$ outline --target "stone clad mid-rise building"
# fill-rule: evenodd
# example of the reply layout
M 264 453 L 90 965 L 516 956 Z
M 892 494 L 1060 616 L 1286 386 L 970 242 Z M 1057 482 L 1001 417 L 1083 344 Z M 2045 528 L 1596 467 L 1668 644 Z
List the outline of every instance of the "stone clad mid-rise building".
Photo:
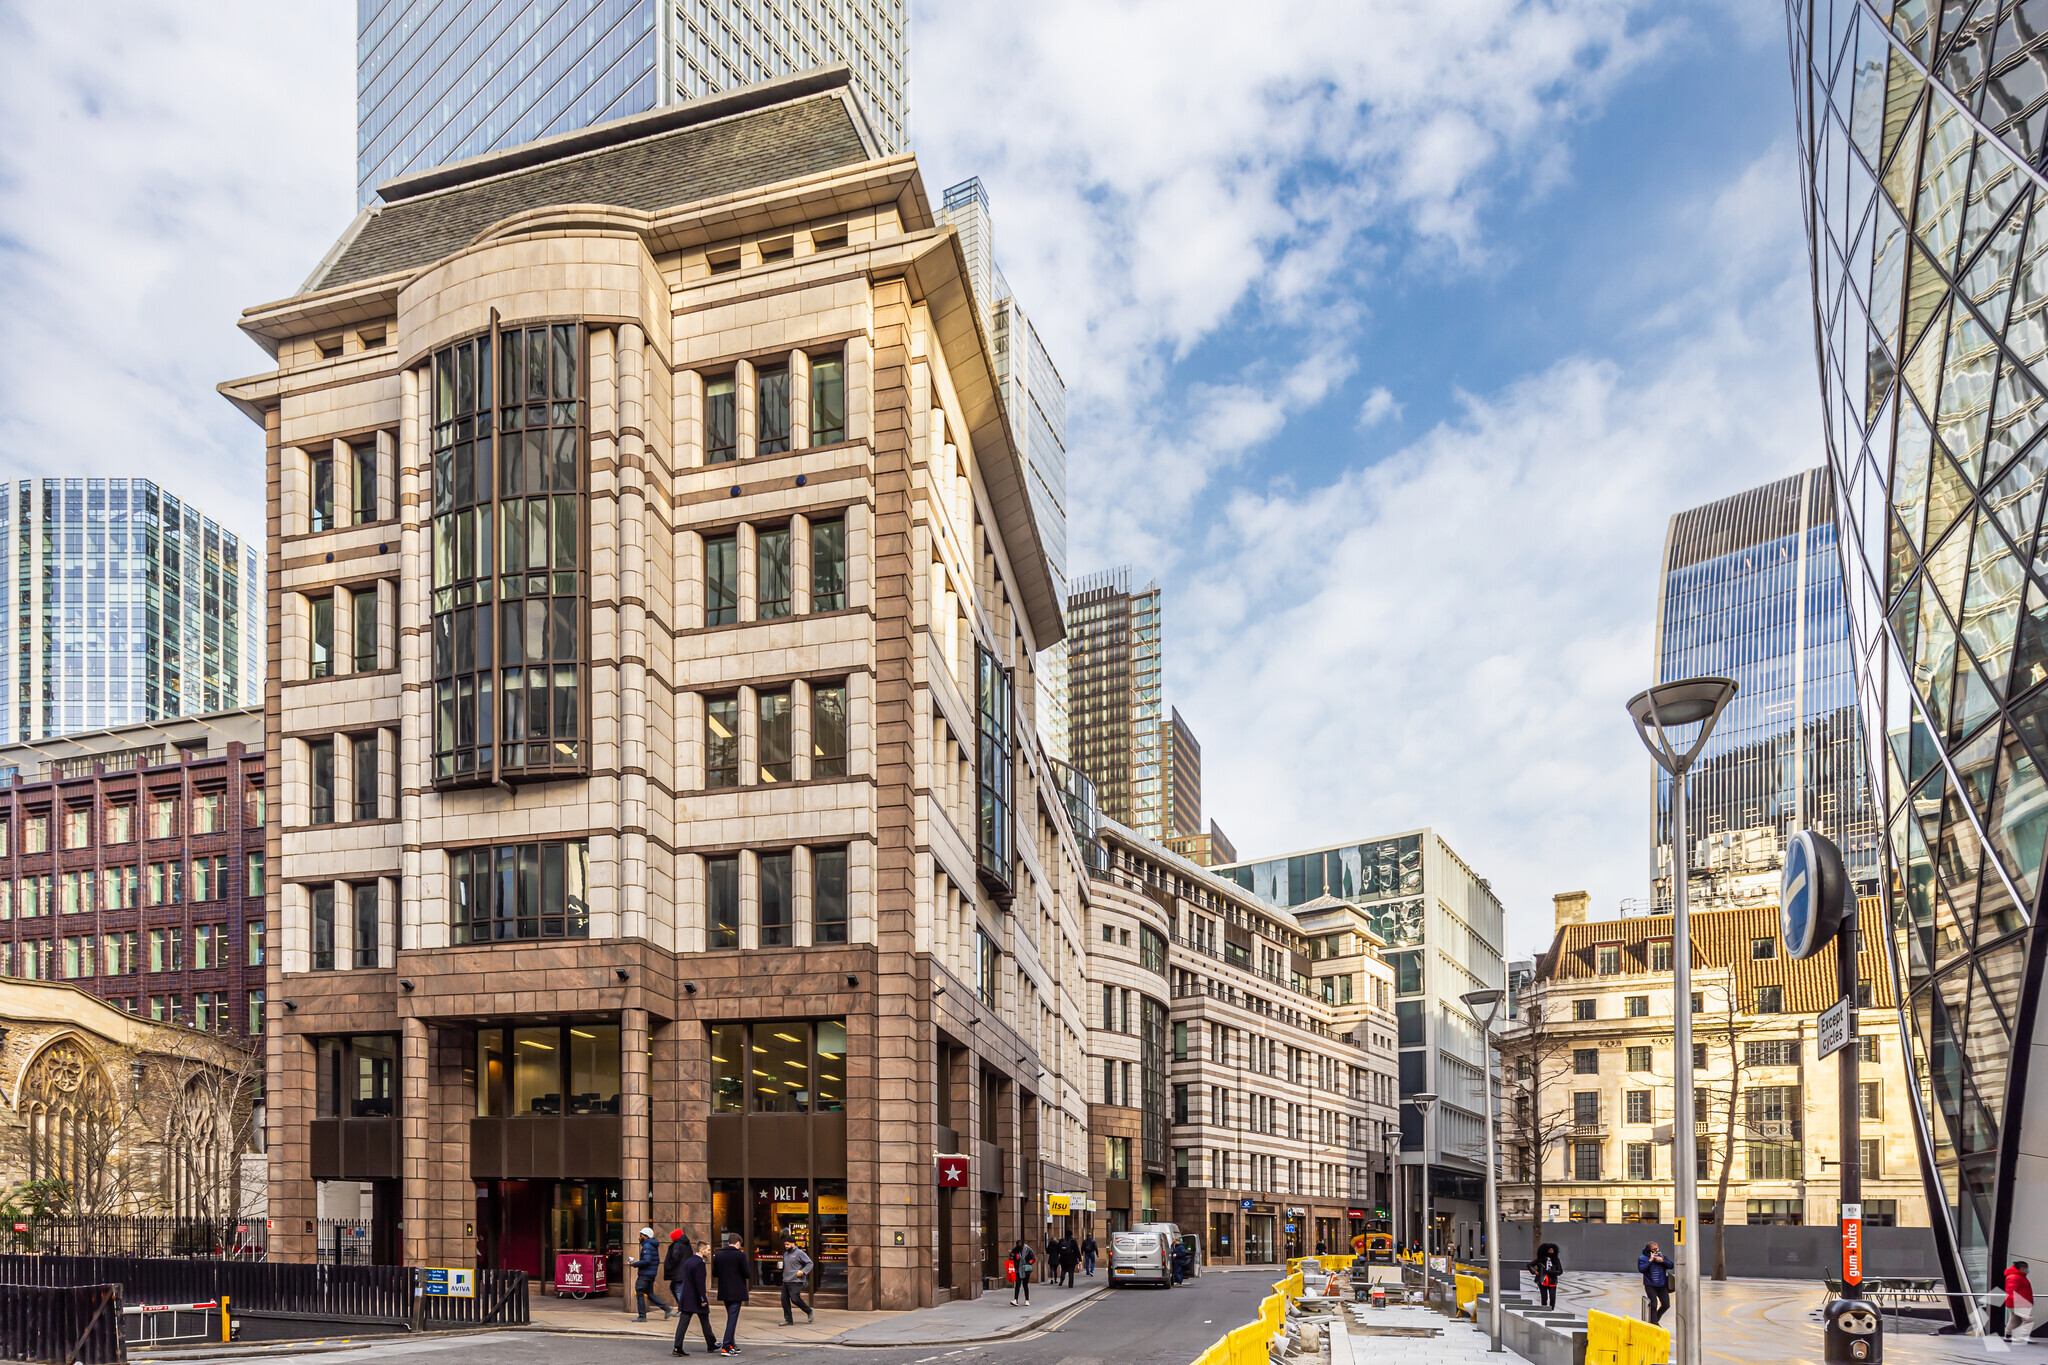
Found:
M 594 128 L 535 164 L 532 149 L 382 189 L 384 208 L 350 230 L 300 294 L 246 310 L 241 324 L 277 365 L 221 388 L 264 432 L 270 468 L 273 650 L 265 713 L 276 794 L 270 835 L 272 1256 L 307 1259 L 320 1181 L 366 1182 L 407 1263 L 522 1267 L 547 1280 L 556 1250 L 627 1245 L 642 1222 L 742 1238 L 761 1286 L 778 1283 L 785 1236 L 816 1258 L 823 1302 L 900 1309 L 977 1293 L 1050 1191 L 1086 1189 L 1088 1103 L 1081 941 L 1085 868 L 1033 718 L 1034 663 L 1063 627 L 956 231 L 936 220 L 915 160 L 876 142 L 841 68 L 800 76 Z M 337 498 L 371 513 L 344 526 L 314 520 L 320 461 L 339 449 L 366 455 L 336 467 Z M 349 952 L 371 922 L 392 935 L 373 963 Z M 937 1154 L 963 1155 L 964 1179 L 941 1187 Z
M 2024 6 L 1926 7 L 1825 6 L 1790 0 L 1788 19 L 1826 435 L 1836 489 L 1854 662 L 1881 842 L 1887 937 L 1907 1038 L 1908 1090 L 1917 1104 L 1930 1215 L 1952 1291 L 1985 1292 L 2012 1261 L 2048 1256 L 2048 1111 L 2030 1095 L 2048 1058 L 2038 983 L 2048 942 L 2039 930 L 2048 799 L 2048 582 L 2042 578 L 2041 506 L 2048 483 L 2048 180 L 2040 170 L 2048 108 L 2040 83 L 2048 32 Z
M 264 612 L 263 573 L 256 548 L 148 479 L 55 477 L 0 483 L 0 595 L 14 605 L 15 628 L 0 634 L 0 744 L 234 709 L 260 701 Z
M 481 0 L 358 0 L 358 204 L 373 203 L 381 181 L 830 64 L 846 64 L 858 104 L 885 151 L 908 147 L 909 11 L 907 0 L 548 0 L 516 6 Z
M 1809 470 L 1675 515 L 1668 526 L 1659 599 L 1656 662 L 1658 681 L 1725 675 L 1741 685 L 1690 774 L 1689 903 L 1702 910 L 1775 905 L 1786 843 L 1802 827 L 1823 831 L 1841 848 L 1852 883 L 1869 884 L 1878 876 L 1878 827 L 1871 808 L 1860 718 L 1857 710 L 1832 482 L 1825 468 Z M 1656 907 L 1669 907 L 1672 894 L 1672 780 L 1656 771 L 1652 878 Z

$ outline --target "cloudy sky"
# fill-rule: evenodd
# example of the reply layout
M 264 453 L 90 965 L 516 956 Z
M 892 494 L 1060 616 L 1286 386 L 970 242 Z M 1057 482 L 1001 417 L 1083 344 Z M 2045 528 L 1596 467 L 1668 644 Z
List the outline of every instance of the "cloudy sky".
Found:
M 1620 705 L 1648 680 L 1658 551 L 1671 512 L 1822 462 L 1781 8 L 1770 0 L 1340 0 L 1330 3 L 918 2 L 912 31 L 914 141 L 933 189 L 979 173 L 996 210 L 998 257 L 1070 386 L 1071 573 L 1125 564 L 1166 587 L 1167 693 L 1204 743 L 1204 804 L 1248 857 L 1434 824 L 1507 902 L 1515 953 L 1547 941 L 1551 893 L 1585 888 L 1604 911 L 1646 894 L 1649 773 Z M 88 24 L 69 6 L 0 5 L 0 451 L 0 475 L 149 474 L 248 536 L 261 530 L 261 440 L 213 386 L 266 365 L 232 324 L 241 307 L 292 293 L 352 213 L 354 6 L 217 0 L 196 8 L 109 0 Z

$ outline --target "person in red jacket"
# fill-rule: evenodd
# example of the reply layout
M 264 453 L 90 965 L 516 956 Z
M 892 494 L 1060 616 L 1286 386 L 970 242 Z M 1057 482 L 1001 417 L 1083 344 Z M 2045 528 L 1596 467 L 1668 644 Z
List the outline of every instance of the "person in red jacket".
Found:
M 2015 1328 L 2019 1328 L 2024 1336 L 2033 1316 L 2034 1298 L 2028 1273 L 2028 1262 L 2016 1261 L 2005 1271 L 2006 1309 L 2003 1334 L 2004 1340 L 2011 1341 Z

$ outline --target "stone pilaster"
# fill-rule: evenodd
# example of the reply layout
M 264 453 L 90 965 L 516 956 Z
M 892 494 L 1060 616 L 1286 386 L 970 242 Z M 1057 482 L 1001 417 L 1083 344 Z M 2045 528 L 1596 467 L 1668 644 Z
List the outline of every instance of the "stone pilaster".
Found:
M 621 1194 L 625 1220 L 624 1243 L 629 1251 L 637 1247 L 637 1228 L 652 1225 L 650 1093 L 649 1016 L 645 1009 L 628 1008 L 621 1011 Z M 623 1305 L 631 1312 L 632 1298 L 629 1284 Z
M 428 1156 L 433 1115 L 430 1106 L 430 1042 L 426 1023 L 409 1015 L 403 1019 L 399 1065 L 399 1111 L 401 1119 L 401 1150 L 400 1163 L 404 1261 L 413 1266 L 428 1264 L 430 1212 L 433 1205 L 433 1181 Z

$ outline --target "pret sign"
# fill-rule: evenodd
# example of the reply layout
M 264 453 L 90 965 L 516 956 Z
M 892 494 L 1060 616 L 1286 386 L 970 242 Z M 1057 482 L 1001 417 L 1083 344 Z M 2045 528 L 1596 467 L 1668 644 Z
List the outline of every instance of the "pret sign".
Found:
M 1841 1207 L 1842 1269 L 1843 1283 L 1848 1286 L 1860 1286 L 1862 1279 L 1863 1226 L 1860 1203 L 1844 1203 Z
M 1822 1011 L 1818 1018 L 1817 1035 L 1818 1056 L 1823 1059 L 1844 1048 L 1853 1040 L 1852 1009 L 1853 1001 L 1851 997 L 1843 997 L 1834 1005 Z

